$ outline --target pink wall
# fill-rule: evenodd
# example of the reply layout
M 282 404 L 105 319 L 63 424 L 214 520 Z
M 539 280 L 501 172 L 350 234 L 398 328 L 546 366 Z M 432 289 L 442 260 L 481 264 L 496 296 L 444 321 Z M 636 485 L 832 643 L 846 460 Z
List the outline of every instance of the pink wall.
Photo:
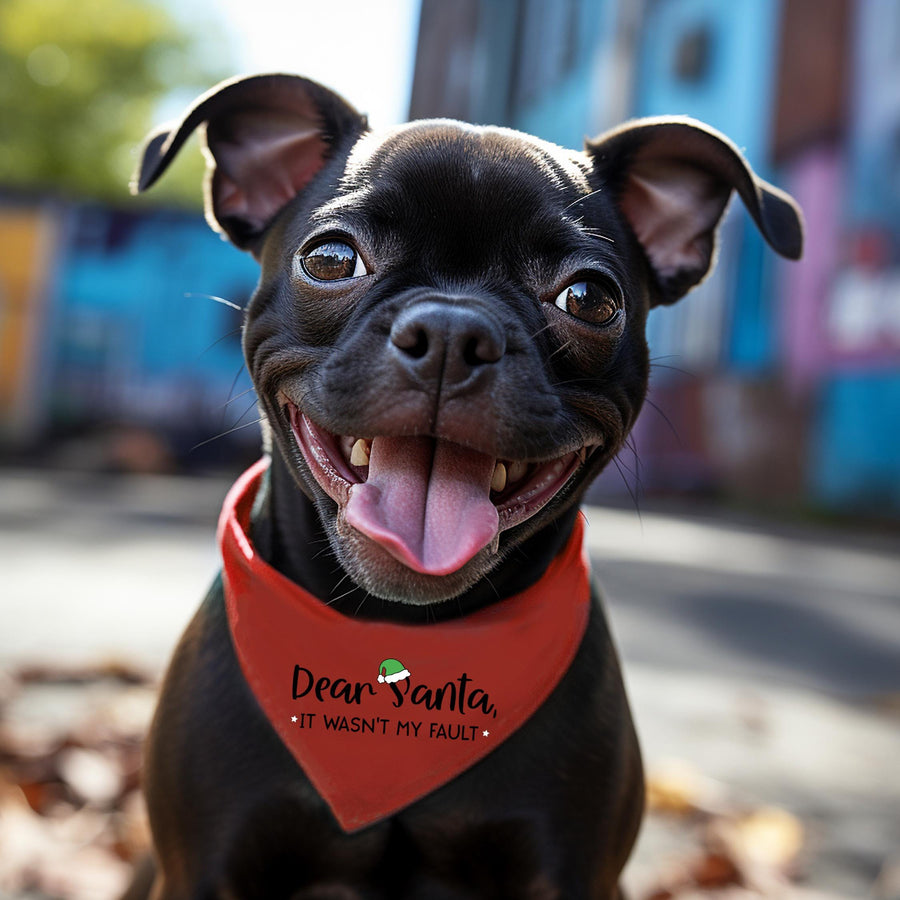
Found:
M 785 176 L 780 183 L 798 202 L 803 210 L 805 221 L 804 255 L 799 263 L 782 263 L 777 284 L 780 318 L 781 354 L 789 387 L 793 392 L 803 392 L 815 382 L 828 363 L 827 317 L 829 296 L 836 270 L 848 260 L 842 241 L 842 207 L 845 164 L 841 154 L 835 147 L 822 145 L 805 152 L 785 167 Z

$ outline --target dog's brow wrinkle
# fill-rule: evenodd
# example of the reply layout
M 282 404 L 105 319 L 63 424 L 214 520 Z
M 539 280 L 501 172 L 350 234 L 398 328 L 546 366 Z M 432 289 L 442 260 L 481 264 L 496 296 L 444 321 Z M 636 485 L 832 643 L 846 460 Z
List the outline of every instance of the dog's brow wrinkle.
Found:
M 362 136 L 353 147 L 347 160 L 345 178 L 353 176 L 365 176 L 373 156 L 383 145 L 387 145 L 392 136 L 403 130 L 404 126 L 398 126 L 387 131 L 377 132 L 370 132 Z
M 361 188 L 337 197 L 321 205 L 311 214 L 310 219 L 316 221 L 322 220 L 336 213 L 345 212 L 348 208 L 363 207 L 371 194 L 371 190 L 367 188 Z

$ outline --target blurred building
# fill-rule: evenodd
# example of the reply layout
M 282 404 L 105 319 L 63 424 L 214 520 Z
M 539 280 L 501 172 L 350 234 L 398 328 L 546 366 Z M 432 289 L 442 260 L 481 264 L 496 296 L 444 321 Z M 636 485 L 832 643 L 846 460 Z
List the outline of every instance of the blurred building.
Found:
M 723 249 L 715 273 L 683 303 L 651 313 L 649 338 L 654 362 L 650 400 L 636 428 L 636 460 L 627 451 L 601 482 L 600 491 L 621 491 L 639 478 L 646 492 L 700 491 L 748 499 L 900 514 L 900 0 L 429 0 L 423 0 L 410 117 L 446 116 L 516 127 L 571 147 L 632 115 L 691 114 L 721 129 L 740 145 L 759 174 L 791 191 L 806 211 L 806 254 L 799 264 L 784 263 L 767 250 L 738 203 L 725 218 Z M 254 262 L 214 236 L 199 216 L 163 211 L 141 213 L 0 192 L 0 441 L 6 449 L 54 448 L 81 434 L 144 435 L 161 442 L 174 463 L 204 463 L 206 450 L 192 446 L 255 418 L 252 393 L 225 405 L 249 388 L 239 346 L 240 313 L 208 295 L 244 306 L 258 275 Z M 258 447 L 258 429 L 248 426 L 211 445 L 230 453 L 229 442 Z M 126 458 L 149 445 L 125 440 Z
M 8 452 L 37 450 L 54 462 L 56 450 L 72 445 L 90 448 L 84 464 L 148 468 L 188 463 L 202 465 L 208 454 L 190 448 L 232 427 L 246 410 L 244 421 L 256 419 L 240 346 L 241 311 L 212 298 L 219 297 L 241 308 L 250 298 L 258 273 L 255 263 L 212 233 L 201 216 L 171 211 L 127 212 L 104 206 L 8 195 L 0 198 L 0 437 Z M 246 442 L 258 446 L 258 429 L 246 429 Z
M 571 147 L 633 115 L 688 114 L 713 124 L 739 144 L 758 173 L 791 191 L 806 212 L 806 254 L 799 264 L 784 263 L 768 251 L 738 203 L 728 212 L 717 270 L 686 302 L 651 313 L 652 393 L 635 431 L 641 483 L 647 491 L 701 490 L 750 499 L 891 514 L 900 513 L 900 0 L 535 0 L 423 0 L 410 118 L 441 116 L 515 127 Z M 601 490 L 622 490 L 616 472 L 604 477 Z M 625 453 L 622 467 L 637 465 Z

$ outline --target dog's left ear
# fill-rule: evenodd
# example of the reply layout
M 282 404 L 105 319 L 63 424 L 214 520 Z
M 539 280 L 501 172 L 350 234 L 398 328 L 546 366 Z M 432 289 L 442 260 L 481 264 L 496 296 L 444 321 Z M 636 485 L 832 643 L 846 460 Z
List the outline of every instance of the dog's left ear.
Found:
M 654 303 L 672 304 L 703 279 L 710 268 L 715 249 L 717 226 L 732 192 L 736 190 L 766 241 L 778 254 L 796 260 L 802 253 L 803 229 L 800 210 L 789 195 L 756 176 L 735 145 L 719 132 L 689 118 L 650 118 L 628 123 L 585 144 L 601 186 L 612 190 L 620 208 L 645 251 L 657 277 L 660 293 Z
M 146 190 L 161 176 L 191 133 L 199 128 L 207 169 L 204 192 L 207 221 L 214 230 L 221 231 L 239 248 L 252 250 L 276 214 L 297 195 L 301 193 L 333 154 L 367 130 L 367 119 L 335 93 L 313 81 L 292 75 L 271 73 L 224 81 L 199 98 L 176 124 L 164 126 L 148 136 L 131 189 L 134 194 Z

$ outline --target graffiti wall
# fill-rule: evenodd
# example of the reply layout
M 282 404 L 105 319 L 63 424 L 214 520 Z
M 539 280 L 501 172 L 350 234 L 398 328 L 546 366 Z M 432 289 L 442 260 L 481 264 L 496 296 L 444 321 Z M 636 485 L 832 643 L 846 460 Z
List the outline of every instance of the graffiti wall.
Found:
M 0 352 L 0 439 L 23 441 L 35 433 L 39 423 L 39 409 L 35 394 L 39 383 L 45 313 L 45 302 L 52 279 L 52 249 L 56 244 L 56 234 L 59 218 L 50 204 L 10 203 L 0 206 Z
M 136 429 L 163 436 L 175 458 L 182 459 L 193 446 L 256 417 L 241 352 L 241 310 L 254 290 L 257 265 L 210 231 L 202 217 L 174 212 L 134 213 L 90 205 L 32 206 L 0 209 L 0 237 L 5 249 L 0 266 L 3 317 L 0 321 L 0 414 L 7 442 L 26 443 L 44 434 L 68 434 L 103 428 Z M 247 428 L 246 441 L 258 443 L 258 429 Z

